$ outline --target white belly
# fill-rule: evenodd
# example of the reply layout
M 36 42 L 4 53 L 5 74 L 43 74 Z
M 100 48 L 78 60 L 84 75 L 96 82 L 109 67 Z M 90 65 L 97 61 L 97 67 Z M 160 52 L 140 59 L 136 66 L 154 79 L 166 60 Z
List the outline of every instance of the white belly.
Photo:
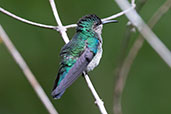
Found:
M 103 52 L 102 48 L 102 44 L 100 44 L 98 48 L 97 54 L 96 54 L 92 60 L 88 65 L 87 68 L 87 72 L 88 72 L 94 69 L 99 63 L 102 56 L 102 50 Z

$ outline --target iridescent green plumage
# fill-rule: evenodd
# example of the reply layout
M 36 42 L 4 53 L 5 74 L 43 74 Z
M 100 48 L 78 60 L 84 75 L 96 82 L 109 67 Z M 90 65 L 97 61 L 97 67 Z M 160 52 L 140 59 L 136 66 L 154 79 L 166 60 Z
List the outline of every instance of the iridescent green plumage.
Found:
M 69 43 L 65 45 L 64 46 L 61 50 L 60 56 L 62 57 L 61 60 L 60 66 L 58 74 L 60 74 L 60 75 L 57 85 L 61 84 L 60 83 L 65 77 L 68 72 L 72 67 L 75 63 L 76 61 L 79 57 L 84 51 L 85 47 L 86 49 L 86 44 L 94 54 L 97 53 L 97 49 L 99 41 L 98 40 L 98 36 L 97 36 L 94 34 L 93 36 L 88 34 L 88 32 L 79 32 L 75 34 L 75 35 Z M 56 87 L 55 85 L 54 89 Z
M 76 80 L 83 71 L 87 72 L 94 69 L 99 63 L 100 59 L 102 55 L 102 39 L 101 37 L 102 23 L 101 19 L 95 15 L 87 15 L 80 19 L 77 24 L 78 26 L 76 29 L 76 33 L 70 42 L 64 46 L 61 50 L 60 54 L 61 58 L 62 56 L 60 65 L 59 70 L 56 81 L 55 82 L 52 94 L 53 97 L 59 99 L 67 88 Z

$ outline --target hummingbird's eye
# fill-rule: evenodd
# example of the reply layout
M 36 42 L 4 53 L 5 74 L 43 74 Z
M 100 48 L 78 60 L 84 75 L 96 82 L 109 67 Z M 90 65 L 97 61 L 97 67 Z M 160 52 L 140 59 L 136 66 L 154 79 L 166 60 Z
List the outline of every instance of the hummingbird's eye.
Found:
M 99 23 L 95 23 L 94 26 L 95 29 L 98 25 L 99 27 Z
M 96 23 L 95 26 L 98 26 L 99 24 L 100 23 Z

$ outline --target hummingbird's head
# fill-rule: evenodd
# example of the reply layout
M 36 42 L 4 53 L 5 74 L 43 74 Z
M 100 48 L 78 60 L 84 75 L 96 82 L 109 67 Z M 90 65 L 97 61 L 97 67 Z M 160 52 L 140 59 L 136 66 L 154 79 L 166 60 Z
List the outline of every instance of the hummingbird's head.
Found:
M 76 31 L 77 29 L 77 32 L 81 31 L 82 32 L 94 32 L 100 34 L 101 34 L 102 28 L 103 28 L 103 24 L 109 23 L 112 22 L 116 22 L 116 20 L 112 20 L 104 21 L 102 23 L 102 21 L 99 17 L 94 14 L 91 14 L 84 16 L 78 21 Z
M 78 31 L 85 32 L 89 32 L 94 31 L 94 32 L 103 30 L 102 29 L 102 22 L 100 18 L 93 14 L 91 14 L 89 15 L 84 16 L 78 21 L 77 25 L 78 25 L 77 29 L 77 33 Z

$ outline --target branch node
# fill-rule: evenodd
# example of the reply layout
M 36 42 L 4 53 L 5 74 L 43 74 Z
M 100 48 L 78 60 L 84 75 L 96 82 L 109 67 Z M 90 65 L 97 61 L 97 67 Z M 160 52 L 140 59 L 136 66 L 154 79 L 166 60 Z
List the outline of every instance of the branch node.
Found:
M 104 105 L 104 101 L 103 103 L 102 99 L 98 100 L 97 100 L 94 102 L 97 106 L 99 104 Z
M 59 26 L 58 25 L 57 30 L 62 32 L 66 32 L 68 30 L 63 26 Z

